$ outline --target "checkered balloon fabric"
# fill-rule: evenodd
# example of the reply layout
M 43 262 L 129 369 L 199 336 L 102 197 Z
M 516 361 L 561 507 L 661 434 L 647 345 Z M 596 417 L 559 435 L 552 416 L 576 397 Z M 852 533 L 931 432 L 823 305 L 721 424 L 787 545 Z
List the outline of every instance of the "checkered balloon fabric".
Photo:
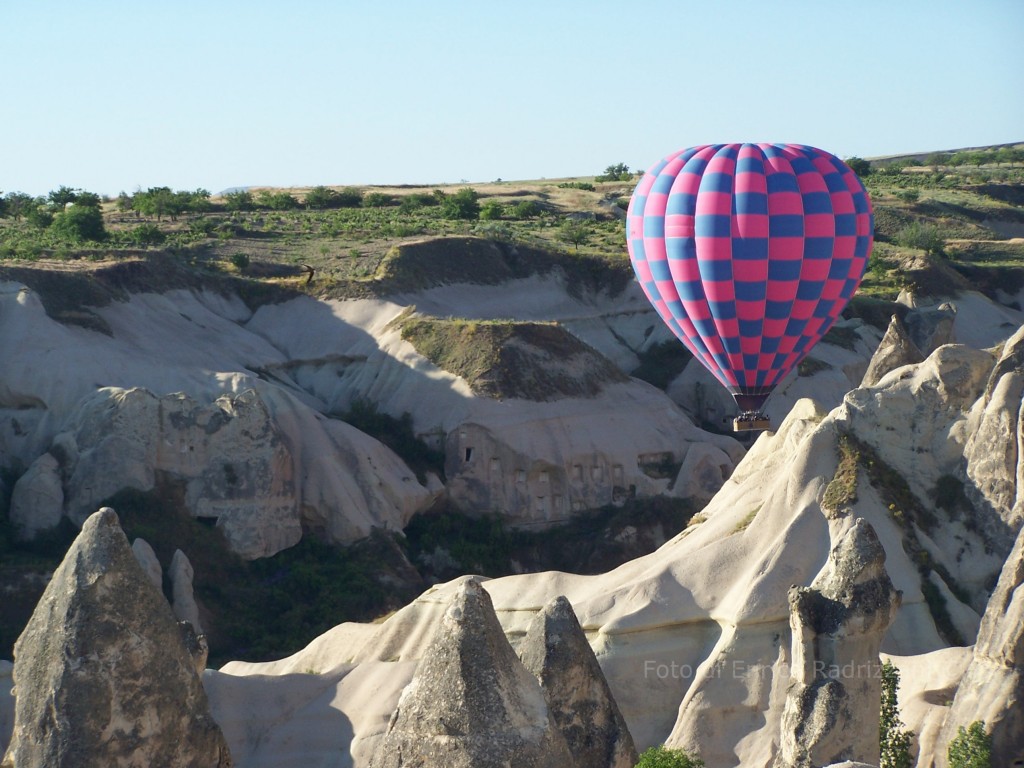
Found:
M 856 290 L 865 271 L 872 246 L 873 218 L 870 200 L 860 180 L 841 160 L 822 150 L 801 144 L 745 144 L 700 145 L 670 155 L 644 174 L 632 196 L 627 217 L 627 242 L 635 273 L 650 302 L 673 332 L 734 396 L 743 411 L 759 410 L 771 390 L 797 365 L 832 326 Z

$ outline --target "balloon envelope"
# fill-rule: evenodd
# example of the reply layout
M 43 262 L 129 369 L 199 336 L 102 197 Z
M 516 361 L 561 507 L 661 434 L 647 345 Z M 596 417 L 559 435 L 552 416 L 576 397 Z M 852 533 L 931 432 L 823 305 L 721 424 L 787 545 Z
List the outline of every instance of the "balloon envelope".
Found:
M 639 283 L 663 320 L 690 351 L 732 393 L 743 412 L 759 411 L 772 390 L 807 354 L 836 321 L 861 282 L 872 247 L 873 217 L 870 200 L 857 175 L 836 156 L 805 145 L 744 143 L 695 146 L 670 155 L 646 172 L 632 195 L 627 216 L 628 249 Z

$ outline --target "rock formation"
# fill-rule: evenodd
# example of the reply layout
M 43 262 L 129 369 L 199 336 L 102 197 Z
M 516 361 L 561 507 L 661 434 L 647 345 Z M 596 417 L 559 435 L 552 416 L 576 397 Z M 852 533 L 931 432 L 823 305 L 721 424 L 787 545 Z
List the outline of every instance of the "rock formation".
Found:
M 885 552 L 871 524 L 859 518 L 830 553 L 830 572 L 809 588 L 793 587 L 790 593 L 792 643 L 791 668 L 793 678 L 783 713 L 781 749 L 776 768 L 810 768 L 844 760 L 879 762 L 878 724 L 881 687 L 879 652 L 883 637 L 892 622 L 900 603 L 900 593 L 895 590 L 885 568 Z
M 489 596 L 475 579 L 464 582 L 445 612 L 410 684 L 406 688 L 370 764 L 372 768 L 502 768 L 511 764 L 528 768 L 563 768 L 574 764 L 560 731 L 553 722 L 539 684 L 516 657 L 498 622 Z
M 554 599 L 536 614 L 518 648 L 519 656 L 526 667 L 539 681 L 552 716 L 575 759 L 575 768 L 633 768 L 638 758 L 634 744 L 602 671 L 570 604 L 563 595 Z
M 106 507 L 87 519 L 81 532 L 54 575 L 30 621 L 15 645 L 14 681 L 16 698 L 13 738 L 1 765 L 5 768 L 80 768 L 84 766 L 185 766 L 189 768 L 228 768 L 233 764 L 221 731 L 210 715 L 207 698 L 168 605 L 135 560 L 113 510 Z
M 132 552 L 141 567 L 151 582 L 157 589 L 162 591 L 163 587 L 163 571 L 154 550 L 143 538 L 136 538 L 132 544 Z
M 953 343 L 955 339 L 954 326 L 957 313 L 956 306 L 947 301 L 936 307 L 918 307 L 911 310 L 906 317 L 906 327 L 910 339 L 915 346 L 926 356 L 942 345 Z
M 43 453 L 19 479 L 14 486 L 11 498 L 10 518 L 19 539 L 33 539 L 39 532 L 51 529 L 59 523 L 63 515 L 64 495 L 58 461 L 51 453 Z
M 985 530 L 1004 553 L 1012 544 L 1014 536 L 1024 522 L 1024 448 L 1024 326 L 1006 342 L 984 387 L 984 391 L 972 410 L 968 423 L 969 438 L 964 449 L 964 458 L 966 462 L 965 492 L 980 513 L 979 518 Z
M 159 488 L 180 491 L 184 513 L 216 522 L 232 549 L 247 559 L 268 556 L 293 545 L 301 538 L 303 523 L 341 542 L 366 536 L 374 526 L 399 528 L 433 495 L 416 482 L 412 472 L 386 447 L 343 422 L 327 420 L 285 394 L 268 388 L 224 395 L 208 404 L 182 393 L 158 396 L 147 390 L 105 388 L 84 399 L 66 429 L 53 439 L 60 459 L 46 452 L 16 485 L 16 522 L 29 533 L 55 525 L 64 513 L 78 525 L 98 503 L 127 488 L 145 492 Z
M 972 660 L 959 686 L 938 740 L 939 745 L 948 744 L 956 735 L 960 726 L 966 727 L 976 720 L 984 721 L 987 733 L 992 737 L 992 766 L 1024 766 L 1024 529 L 1022 529 L 1008 558 L 983 616 Z M 936 756 L 938 766 L 946 766 L 945 750 L 939 749 Z
M 908 364 L 921 363 L 925 359 L 921 352 L 910 338 L 905 325 L 900 319 L 898 315 L 894 314 L 891 319 L 887 330 L 875 353 L 872 357 L 860 385 L 862 387 L 869 387 L 878 383 L 884 375 L 890 371 Z
M 202 628 L 199 618 L 199 610 L 195 598 L 193 588 L 194 569 L 186 555 L 180 550 L 175 550 L 168 573 L 171 582 L 172 594 L 172 609 L 177 619 L 191 624 L 197 634 L 202 634 Z
M 6 751 L 13 728 L 14 699 L 12 690 L 13 686 L 11 676 L 13 665 L 8 661 L 0 660 L 0 754 Z

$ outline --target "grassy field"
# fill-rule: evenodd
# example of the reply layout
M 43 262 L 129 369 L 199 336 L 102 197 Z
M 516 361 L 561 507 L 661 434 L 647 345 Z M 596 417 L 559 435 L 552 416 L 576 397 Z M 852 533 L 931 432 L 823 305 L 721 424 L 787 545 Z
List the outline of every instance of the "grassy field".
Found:
M 381 295 L 459 279 L 485 283 L 560 268 L 584 286 L 618 291 L 631 279 L 624 230 L 625 208 L 636 180 L 600 182 L 592 177 L 444 186 L 370 186 L 353 189 L 331 188 L 333 193 L 355 192 L 357 204 L 346 207 L 306 208 L 316 189 L 251 190 L 257 210 L 229 210 L 230 198 L 210 197 L 200 211 L 157 217 L 126 209 L 122 201 L 105 201 L 102 208 L 107 237 L 103 242 L 68 242 L 28 219 L 0 218 L 0 265 L 12 277 L 18 266 L 87 271 L 111 263 L 169 257 L 204 281 L 217 277 L 325 296 Z M 875 251 L 861 290 L 863 296 L 891 300 L 905 286 L 924 292 L 955 288 L 940 276 L 953 270 L 988 291 L 1005 284 L 1008 275 L 1024 267 L 1024 163 L 1008 163 L 955 167 L 897 158 L 881 162 L 865 179 L 876 213 Z M 469 188 L 481 213 L 470 218 L 452 218 L 442 202 Z M 258 207 L 275 196 L 289 197 L 296 207 L 284 211 Z

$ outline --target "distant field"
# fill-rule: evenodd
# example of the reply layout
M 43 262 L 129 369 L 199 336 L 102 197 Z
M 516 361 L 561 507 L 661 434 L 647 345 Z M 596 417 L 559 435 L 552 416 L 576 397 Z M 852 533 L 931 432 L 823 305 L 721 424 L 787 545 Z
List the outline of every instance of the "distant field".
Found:
M 543 253 L 592 278 L 618 281 L 629 270 L 624 231 L 625 209 L 637 179 L 635 175 L 619 181 L 598 181 L 593 177 L 429 186 L 378 186 L 247 190 L 222 197 L 160 188 L 101 202 L 103 240 L 72 239 L 52 221 L 66 219 L 63 207 L 46 200 L 20 201 L 35 212 L 15 216 L 10 204 L 0 223 L 0 264 L 43 263 L 49 268 L 81 268 L 99 261 L 138 258 L 158 252 L 177 258 L 188 268 L 323 295 L 355 292 L 394 280 L 394 269 L 400 264 L 408 286 L 411 259 L 426 258 L 429 250 L 420 246 L 408 252 L 404 247 L 437 238 L 479 238 Z M 876 216 L 876 250 L 862 288 L 864 295 L 892 299 L 903 286 L 916 285 L 914 271 L 934 260 L 958 268 L 987 287 L 984 269 L 1024 270 L 1024 159 L 1015 159 L 1024 145 L 873 159 L 863 178 L 873 200 Z M 162 208 L 153 202 L 161 195 L 169 202 Z

